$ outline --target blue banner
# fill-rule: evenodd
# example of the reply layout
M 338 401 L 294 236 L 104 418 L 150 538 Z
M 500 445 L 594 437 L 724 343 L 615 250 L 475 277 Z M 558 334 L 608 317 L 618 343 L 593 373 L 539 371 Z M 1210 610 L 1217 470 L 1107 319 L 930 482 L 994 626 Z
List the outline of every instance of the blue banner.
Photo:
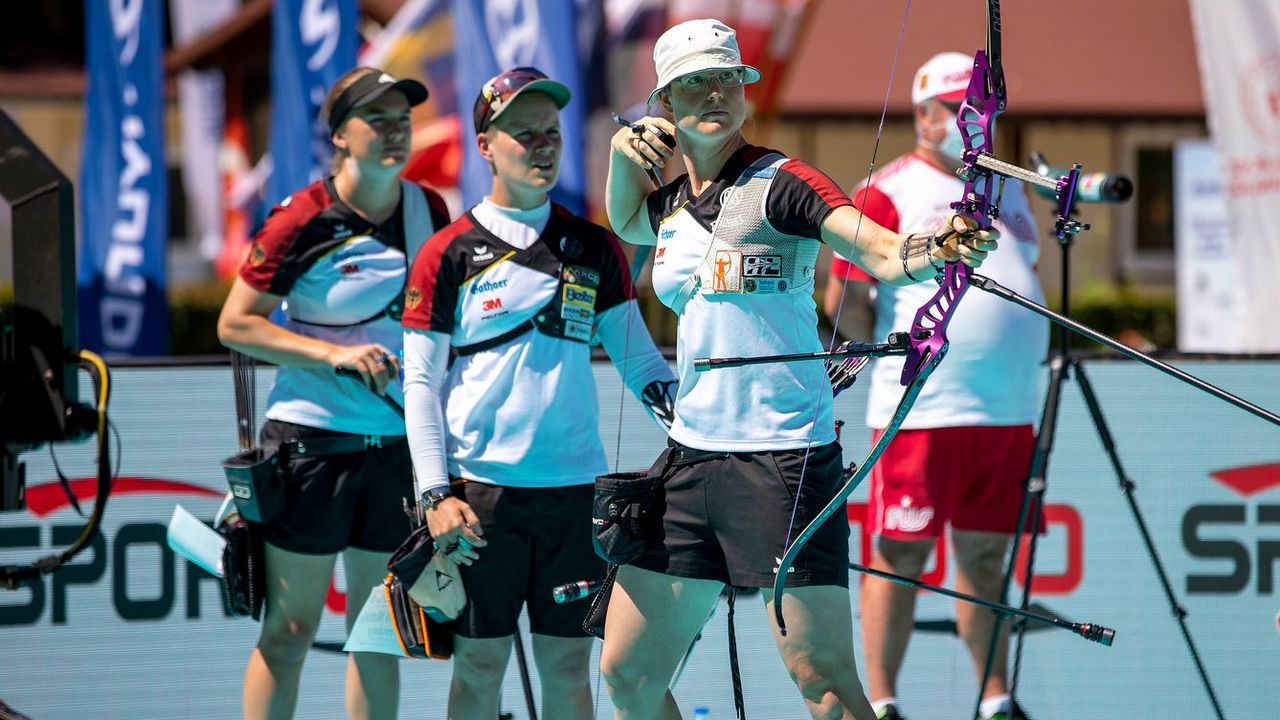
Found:
M 163 148 L 163 0 L 86 0 L 86 119 L 80 193 L 81 250 L 78 272 L 80 345 L 110 357 L 168 354 L 168 311 L 166 295 L 166 245 L 168 234 L 167 172 Z
M 302 187 L 327 175 L 332 152 L 329 130 L 318 115 L 329 87 L 343 74 L 354 67 L 358 42 L 356 0 L 276 0 L 273 5 L 271 71 L 272 115 L 269 144 L 273 167 L 267 186 L 267 205 L 277 204 Z
M 487 165 L 476 151 L 474 127 L 470 112 L 484 82 L 503 70 L 520 66 L 534 66 L 570 88 L 575 98 L 560 114 L 564 150 L 559 183 L 550 196 L 578 214 L 584 212 L 585 173 L 583 160 L 586 134 L 584 109 L 586 100 L 577 45 L 577 11 L 574 0 L 515 0 L 499 3 L 476 0 L 453 0 L 456 46 L 459 50 L 456 60 L 458 101 L 463 119 L 464 164 L 461 186 L 464 204 L 468 207 L 480 201 L 492 188 L 492 176 Z

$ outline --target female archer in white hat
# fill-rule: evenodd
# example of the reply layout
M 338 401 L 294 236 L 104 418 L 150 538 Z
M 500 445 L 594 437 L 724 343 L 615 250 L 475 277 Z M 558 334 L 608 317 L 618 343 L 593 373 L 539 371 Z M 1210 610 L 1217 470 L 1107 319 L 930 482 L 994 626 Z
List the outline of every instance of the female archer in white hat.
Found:
M 792 527 L 801 529 L 833 496 L 843 477 L 841 451 L 835 437 L 830 384 L 820 363 L 767 364 L 693 372 L 694 357 L 752 356 L 821 350 L 813 292 L 814 265 L 822 242 L 885 283 L 900 285 L 931 279 L 947 260 L 977 266 L 996 245 L 997 232 L 976 232 L 963 218 L 952 217 L 950 239 L 940 246 L 928 236 L 905 237 L 864 218 L 832 180 L 806 163 L 749 143 L 741 131 L 747 113 L 743 85 L 760 79 L 759 71 L 742 63 L 734 30 L 716 20 L 694 20 L 672 27 L 659 38 L 654 53 L 658 82 L 649 102 L 659 102 L 675 119 L 644 117 L 642 133 L 625 127 L 613 137 L 606 196 L 609 219 L 617 234 L 631 243 L 656 245 L 653 276 L 654 292 L 678 314 L 678 393 L 671 432 L 672 464 L 663 477 L 661 528 L 654 528 L 640 557 L 620 569 L 608 610 L 601 667 L 619 718 L 680 718 L 667 684 L 725 585 L 764 588 L 763 598 L 772 619 L 774 569 Z M 775 636 L 780 653 L 813 718 L 874 718 L 852 665 L 854 654 L 848 580 L 848 524 L 832 521 L 811 538 L 789 575 L 784 601 L 789 634 Z M 650 194 L 645 172 L 678 159 L 659 134 L 675 135 L 685 174 Z

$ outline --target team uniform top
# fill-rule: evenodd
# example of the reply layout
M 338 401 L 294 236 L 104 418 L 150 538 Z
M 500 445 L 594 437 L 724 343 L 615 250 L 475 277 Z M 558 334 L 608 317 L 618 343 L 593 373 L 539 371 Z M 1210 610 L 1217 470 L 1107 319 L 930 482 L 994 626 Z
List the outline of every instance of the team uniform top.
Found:
M 405 304 L 406 381 L 414 411 L 421 403 L 443 405 L 443 418 L 415 420 L 417 413 L 410 413 L 410 435 L 421 487 L 443 484 L 447 475 L 505 486 L 550 487 L 590 483 L 608 468 L 598 429 L 598 405 L 588 341 L 596 335 L 635 394 L 655 379 L 672 379 L 670 368 L 655 348 L 640 316 L 627 264 L 617 239 L 610 232 L 550 202 L 531 210 L 504 209 L 486 200 L 430 239 L 413 264 Z M 449 347 L 457 355 L 447 370 L 436 359 Z
M 407 272 L 406 247 L 415 247 L 435 229 L 448 224 L 448 212 L 440 196 L 426 187 L 402 181 L 401 201 L 395 212 L 382 225 L 373 225 L 340 200 L 330 178 L 316 182 L 296 192 L 272 210 L 239 274 L 255 290 L 283 297 L 284 327 L 292 332 L 346 346 L 378 342 L 397 354 L 403 343 L 398 320 L 384 312 L 403 294 Z M 337 376 L 331 368 L 307 368 L 281 364 L 268 399 L 266 418 L 341 432 L 371 435 L 404 435 L 404 421 L 359 381 Z M 393 382 L 386 391 L 400 403 L 401 388 Z
M 934 371 L 902 427 L 911 429 L 981 425 L 1017 425 L 1035 422 L 1041 407 L 1042 363 L 1048 343 L 1048 325 L 1044 319 L 987 293 L 969 292 L 957 309 L 948 328 L 950 343 L 947 360 Z M 873 175 L 870 189 L 857 191 L 857 203 L 869 217 L 890 230 L 901 232 L 926 232 L 944 225 L 953 211 L 949 204 L 963 191 L 963 182 L 913 153 L 898 158 Z M 985 259 L 981 272 L 1022 295 L 1042 304 L 1044 300 L 1034 267 L 1039 255 L 1038 233 L 1021 182 L 1009 180 L 1003 192 L 999 218 L 994 224 L 1001 234 L 1001 248 Z M 891 331 L 909 329 L 915 313 L 937 289 L 933 282 L 901 287 L 877 285 L 875 296 L 875 336 L 882 339 Z M 901 395 L 902 357 L 876 359 L 872 367 L 867 422 L 873 428 L 885 428 Z M 870 278 L 837 256 L 832 262 L 832 275 L 866 280 Z
M 731 157 L 712 184 L 694 198 L 687 174 L 647 196 L 647 211 L 657 239 L 652 282 L 660 299 L 679 314 L 677 356 L 679 386 L 671 437 L 684 445 L 705 450 L 748 451 L 793 449 L 833 442 L 832 392 L 821 362 L 778 363 L 695 372 L 691 364 L 698 357 L 754 356 L 822 350 L 813 298 L 813 267 L 818 251 L 821 225 L 834 209 L 851 203 L 847 195 L 827 176 L 803 162 L 762 147 L 746 145 Z

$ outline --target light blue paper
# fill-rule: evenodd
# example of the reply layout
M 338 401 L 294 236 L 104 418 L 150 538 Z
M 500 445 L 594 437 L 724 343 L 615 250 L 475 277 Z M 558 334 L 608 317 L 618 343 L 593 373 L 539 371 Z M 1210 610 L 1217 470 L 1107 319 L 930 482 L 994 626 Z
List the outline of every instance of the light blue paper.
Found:
M 167 531 L 167 544 L 176 552 L 215 576 L 222 577 L 221 559 L 226 542 L 222 536 L 197 518 L 179 504 L 175 506 Z
M 348 652 L 371 652 L 406 657 L 397 638 L 391 618 L 384 587 L 378 584 L 372 588 L 349 634 L 343 649 Z

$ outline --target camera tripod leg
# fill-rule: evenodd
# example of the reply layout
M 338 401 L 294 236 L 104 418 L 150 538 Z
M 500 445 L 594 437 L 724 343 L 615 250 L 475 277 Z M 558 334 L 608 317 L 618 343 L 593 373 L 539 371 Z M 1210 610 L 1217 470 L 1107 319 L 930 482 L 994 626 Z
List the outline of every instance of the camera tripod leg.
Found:
M 1007 604 L 1015 571 L 1022 537 L 1029 524 L 1035 525 L 1028 554 L 1027 583 L 1029 588 L 1043 495 L 1047 487 L 1048 462 L 1054 443 L 1061 389 L 1068 376 L 1068 360 L 1057 352 L 1048 358 L 1050 375 L 1035 447 L 1017 523 L 1007 558 L 1000 601 Z M 972 717 L 976 720 L 980 717 L 980 705 L 994 666 L 1004 619 L 1002 615 L 996 614 L 988 647 L 982 679 L 979 684 Z M 1024 591 L 1022 610 L 1026 610 L 1027 595 Z M 1036 518 L 1030 517 L 1034 507 Z
M 1177 621 L 1186 644 L 1217 718 L 1221 720 L 1225 717 L 1223 711 L 1186 622 L 1187 611 L 1179 602 L 1135 496 L 1136 485 L 1128 476 L 1120 460 L 1113 437 L 1107 424 L 1092 386 L 1080 364 L 1075 362 L 1075 374 L 1090 415 L 1132 514 L 1137 528 L 1156 572 L 1173 616 Z

